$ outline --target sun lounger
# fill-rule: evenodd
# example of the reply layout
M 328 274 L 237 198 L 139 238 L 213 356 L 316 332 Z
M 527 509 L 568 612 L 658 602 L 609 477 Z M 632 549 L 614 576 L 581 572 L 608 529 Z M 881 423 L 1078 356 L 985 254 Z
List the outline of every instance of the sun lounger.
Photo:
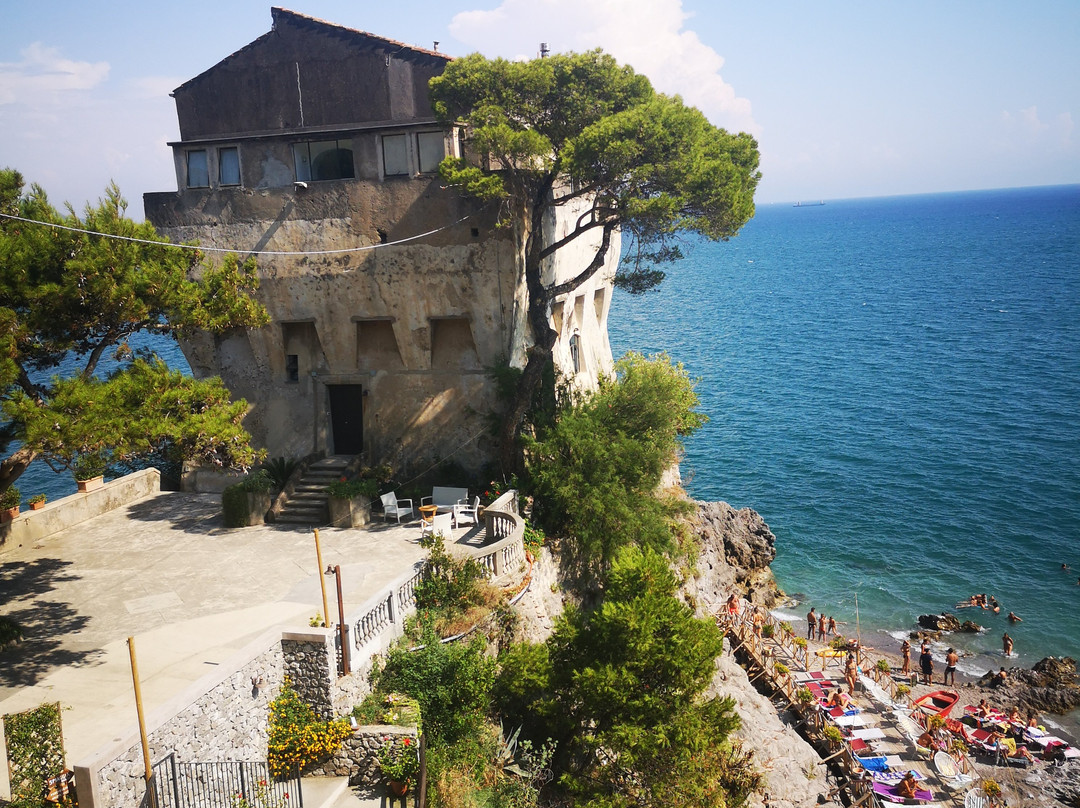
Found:
M 886 735 L 883 730 L 877 727 L 870 727 L 868 728 L 854 730 L 850 732 L 851 737 L 865 741 L 885 739 Z
M 904 803 L 906 800 L 898 794 L 894 785 L 877 782 L 875 781 L 872 786 L 874 793 L 886 800 L 893 802 Z M 929 789 L 921 788 L 917 788 L 915 800 L 922 802 L 928 802 L 933 799 L 933 793 Z
M 844 727 L 865 726 L 867 722 L 861 715 L 840 715 L 842 716 L 832 717 L 832 721 L 839 727 Z
M 946 788 L 958 790 L 967 786 L 975 780 L 973 776 L 960 772 L 955 760 L 947 752 L 939 751 L 934 755 L 933 762 L 940 779 Z

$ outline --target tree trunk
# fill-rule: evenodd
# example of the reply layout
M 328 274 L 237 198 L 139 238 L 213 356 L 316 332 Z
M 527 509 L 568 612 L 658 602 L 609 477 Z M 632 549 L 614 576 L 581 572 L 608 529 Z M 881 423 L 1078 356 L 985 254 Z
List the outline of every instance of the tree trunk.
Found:
M 0 462 L 0 493 L 12 486 L 36 457 L 36 453 L 26 448 L 19 448 L 7 458 Z

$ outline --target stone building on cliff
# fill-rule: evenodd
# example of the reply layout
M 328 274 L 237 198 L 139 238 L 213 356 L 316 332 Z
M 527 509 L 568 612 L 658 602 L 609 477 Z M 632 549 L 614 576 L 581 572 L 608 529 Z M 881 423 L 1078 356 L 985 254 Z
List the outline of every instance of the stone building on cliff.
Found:
M 417 470 L 441 458 L 475 470 L 494 455 L 494 440 L 486 433 L 496 404 L 494 383 L 486 370 L 505 362 L 522 367 L 531 336 L 526 314 L 522 225 L 496 227 L 497 212 L 441 186 L 435 167 L 447 155 L 461 156 L 465 133 L 438 123 L 431 110 L 427 81 L 442 71 L 450 57 L 274 7 L 272 30 L 174 90 L 181 138 L 172 144 L 178 191 L 145 194 L 146 217 L 167 237 L 255 254 L 261 285 L 257 295 L 272 316 L 269 326 L 225 335 L 197 334 L 181 343 L 196 376 L 220 375 L 233 393 L 253 404 L 246 423 L 257 443 L 277 455 L 363 454 L 366 462 Z M 618 247 L 614 245 L 608 267 L 553 308 L 558 372 L 580 386 L 588 386 L 612 364 L 606 326 Z M 545 270 L 559 278 L 573 276 L 597 249 L 594 241 L 561 256 Z M 546 225 L 564 233 L 576 214 L 570 209 Z

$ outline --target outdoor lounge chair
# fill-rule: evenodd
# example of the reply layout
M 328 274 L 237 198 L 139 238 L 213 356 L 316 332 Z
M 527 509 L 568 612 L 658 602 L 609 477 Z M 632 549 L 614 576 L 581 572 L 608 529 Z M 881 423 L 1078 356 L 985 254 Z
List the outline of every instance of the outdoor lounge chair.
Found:
M 479 520 L 479 507 L 480 497 L 475 496 L 471 505 L 467 503 L 461 504 L 456 504 L 453 511 L 455 526 L 460 527 L 463 522 L 470 524 L 477 524 Z
M 421 536 L 428 535 L 442 535 L 444 539 L 452 541 L 453 513 L 444 513 L 433 516 L 430 522 L 423 520 L 421 522 Z
M 957 790 L 965 787 L 974 781 L 974 777 L 961 772 L 952 756 L 942 750 L 934 754 L 933 763 L 941 781 L 947 788 Z
M 403 514 L 411 518 L 413 511 L 412 500 L 407 498 L 399 500 L 396 496 L 396 492 L 392 491 L 380 497 L 383 506 L 384 522 L 391 516 L 395 516 L 399 525 Z

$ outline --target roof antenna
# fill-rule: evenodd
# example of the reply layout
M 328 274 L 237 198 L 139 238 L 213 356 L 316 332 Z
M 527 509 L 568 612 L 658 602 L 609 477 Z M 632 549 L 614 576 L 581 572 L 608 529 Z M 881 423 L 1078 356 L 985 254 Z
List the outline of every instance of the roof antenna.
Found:
M 550 54 L 550 50 L 547 42 L 541 42 L 540 45 L 540 58 L 546 58 Z

